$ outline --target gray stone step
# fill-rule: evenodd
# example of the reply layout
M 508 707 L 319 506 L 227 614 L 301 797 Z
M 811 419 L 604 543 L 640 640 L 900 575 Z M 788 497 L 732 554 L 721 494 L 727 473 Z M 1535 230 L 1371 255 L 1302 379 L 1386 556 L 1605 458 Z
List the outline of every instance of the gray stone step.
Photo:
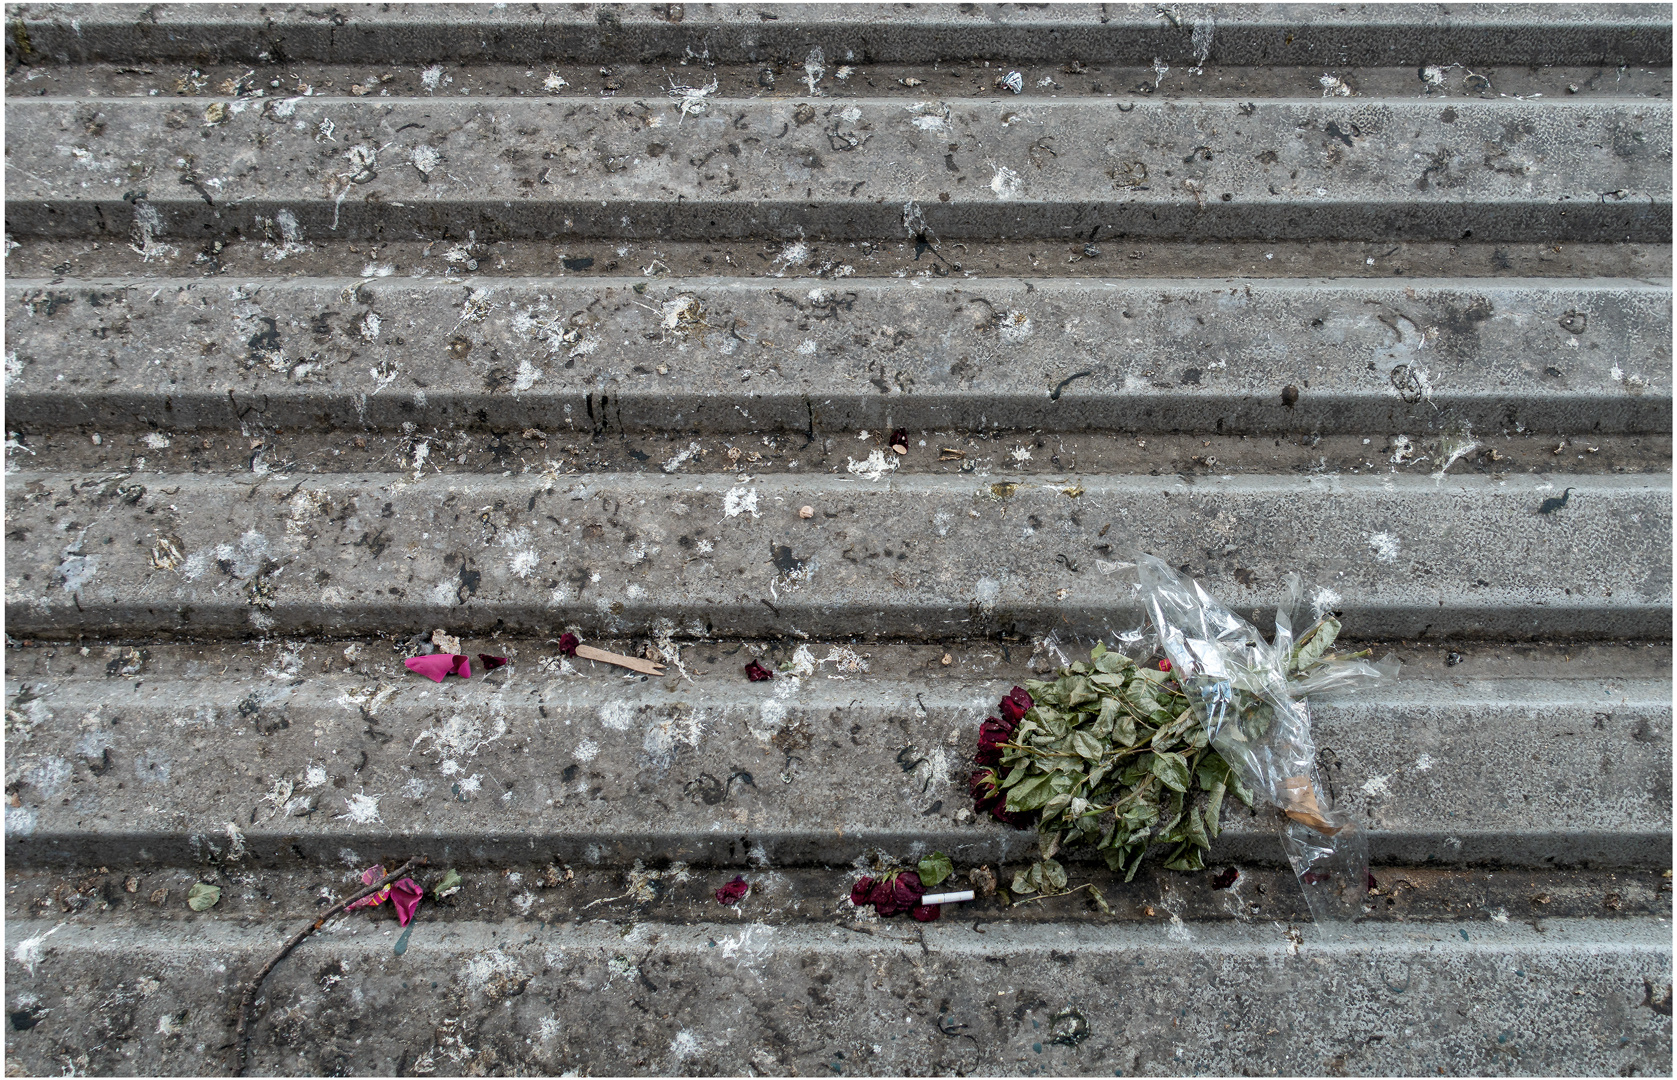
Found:
M 716 278 L 564 281 L 475 275 L 462 279 L 310 278 L 272 280 L 8 279 L 8 425 L 25 433 L 58 428 L 201 430 L 260 424 L 287 429 L 391 430 L 406 425 L 503 429 L 824 433 L 877 427 L 1247 433 L 1554 432 L 1597 435 L 1670 429 L 1671 295 L 1668 286 L 1625 280 L 1391 280 L 1357 283 L 1299 280 L 1214 284 L 1200 281 L 992 280 L 926 284 L 868 277 L 816 282 Z
M 818 103 L 689 97 L 648 101 L 430 100 L 302 97 L 282 100 L 22 99 L 8 105 L 7 226 L 15 235 L 131 237 L 145 252 L 262 230 L 343 237 L 710 239 L 1053 238 L 1293 239 L 1668 240 L 1671 230 L 1671 107 L 1669 101 L 1461 101 L 1447 105 L 1361 99 L 1117 103 L 1101 100 Z
M 1022 927 L 1004 923 L 778 927 L 726 916 L 696 926 L 637 921 L 548 926 L 499 922 L 438 926 L 423 917 L 397 956 L 395 923 L 354 917 L 307 942 L 270 976 L 252 1034 L 255 1073 L 558 1073 L 843 1075 L 1244 1073 L 1258 1067 L 1295 1075 L 1431 1073 L 1444 1062 L 1464 1074 L 1663 1074 L 1669 1058 L 1670 919 L 1550 920 L 1537 929 L 1517 922 L 1359 927 L 1350 941 L 1273 923 L 1086 929 L 1076 922 Z M 244 926 L 213 918 L 135 926 L 80 917 L 64 921 L 7 920 L 8 1057 L 26 1072 L 225 1073 L 230 1068 L 234 1006 L 247 978 L 276 948 L 291 924 Z
M 1023 672 L 1029 647 L 956 649 L 945 666 L 936 647 L 807 644 L 809 674 L 750 684 L 741 671 L 752 653 L 737 643 L 699 642 L 680 649 L 691 678 L 648 679 L 584 661 L 562 662 L 550 642 L 465 640 L 464 649 L 509 655 L 509 667 L 438 685 L 406 671 L 388 642 L 226 648 L 201 657 L 188 647 L 60 649 L 9 650 L 8 679 L 7 856 L 14 865 L 189 865 L 211 857 L 261 869 L 426 853 L 436 861 L 485 865 L 551 857 L 585 866 L 625 866 L 636 859 L 742 866 L 842 865 L 878 850 L 904 858 L 942 849 L 964 864 L 1029 859 L 1036 834 L 973 819 L 966 784 L 979 723 Z M 1410 865 L 1653 868 L 1668 866 L 1671 825 L 1669 656 L 1615 653 L 1574 676 L 1559 658 L 1500 669 L 1471 650 L 1458 669 L 1425 665 L 1388 687 L 1311 700 L 1313 730 L 1331 792 L 1368 830 L 1375 861 Z M 1267 865 L 1282 860 L 1272 814 L 1231 807 L 1214 858 Z M 800 660 L 787 646 L 766 658 L 772 667 Z
M 1601 4 L 1578 6 L 1464 4 L 1427 8 L 1397 4 L 1330 7 L 1312 4 L 1052 5 L 1029 9 L 1004 5 L 775 5 L 774 11 L 737 4 L 611 5 L 349 5 L 327 14 L 301 7 L 253 9 L 231 4 L 130 6 L 32 3 L 13 5 L 6 53 L 9 63 L 62 63 L 136 59 L 259 63 L 312 60 L 370 63 L 456 61 L 617 63 L 663 59 L 725 63 L 808 60 L 816 47 L 829 67 L 853 63 L 931 63 L 952 58 L 1147 63 L 1157 56 L 1175 64 L 1614 64 L 1671 62 L 1671 11 L 1665 5 Z
M 864 441 L 868 453 L 827 475 L 683 476 L 673 456 L 669 474 L 441 474 L 416 436 L 412 473 L 230 476 L 118 472 L 93 475 L 14 472 L 7 479 L 7 630 L 39 637 L 411 633 L 417 624 L 547 634 L 572 625 L 593 636 L 644 633 L 665 624 L 682 636 L 881 636 L 936 641 L 1006 632 L 1116 633 L 1141 620 L 1119 560 L 1130 543 L 1185 567 L 1237 607 L 1273 605 L 1290 570 L 1330 590 L 1352 633 L 1369 638 L 1669 637 L 1671 479 L 1666 475 L 1522 476 L 1068 476 L 1062 479 L 893 474 L 896 455 Z

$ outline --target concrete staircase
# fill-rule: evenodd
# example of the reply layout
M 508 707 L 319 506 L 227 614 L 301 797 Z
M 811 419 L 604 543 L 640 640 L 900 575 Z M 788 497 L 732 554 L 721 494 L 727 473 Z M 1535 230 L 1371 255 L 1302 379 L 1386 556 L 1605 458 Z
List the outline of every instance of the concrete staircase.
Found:
M 464 885 L 401 933 L 387 907 L 332 922 L 268 978 L 250 1043 L 252 1072 L 319 1074 L 1669 1074 L 1671 1069 L 1671 11 L 1664 6 L 152 6 L 20 4 L 6 8 L 6 1052 L 8 1073 L 226 1073 L 242 988 L 285 938 L 355 887 L 365 866 L 427 855 L 423 885 L 456 868 Z M 1054 662 L 1052 646 L 1131 627 L 1140 615 L 1117 563 L 1131 544 L 1167 557 L 1246 612 L 1272 608 L 1291 569 L 1336 592 L 1348 634 L 1405 660 L 1397 683 L 1311 703 L 1324 776 L 1369 831 L 1377 888 L 1356 926 L 1312 925 L 1265 813 L 1232 815 L 1214 855 L 1237 885 L 1147 868 L 1130 884 L 1076 861 L 1112 905 L 983 897 L 925 925 L 853 908 L 849 886 L 875 859 L 941 852 L 1007 880 L 1033 858 L 1032 835 L 973 818 L 965 782 L 978 724 L 1004 690 Z M 437 627 L 510 664 L 437 686 L 401 667 Z M 561 632 L 665 663 L 661 679 L 559 656 Z M 736 909 L 711 894 L 741 872 L 753 890 Z M 184 904 L 196 881 L 223 890 L 207 912 Z M 748 683 L 753 657 L 783 674 Z

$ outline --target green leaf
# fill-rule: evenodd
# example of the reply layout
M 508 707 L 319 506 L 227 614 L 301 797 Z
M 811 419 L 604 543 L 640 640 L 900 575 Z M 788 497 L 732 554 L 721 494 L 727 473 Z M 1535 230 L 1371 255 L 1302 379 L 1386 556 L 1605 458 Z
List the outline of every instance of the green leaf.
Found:
M 459 886 L 462 882 L 462 878 L 456 869 L 450 868 L 439 882 L 432 887 L 432 894 L 439 897 L 450 890 Z
M 1097 663 L 1105 656 L 1108 650 L 1103 642 L 1098 642 L 1091 648 L 1091 661 Z
M 1016 872 L 1012 882 L 1012 892 L 1020 894 L 1028 894 L 1037 891 L 1037 885 L 1033 883 L 1033 876 L 1037 868 L 1033 867 L 1029 869 Z
M 1201 851 L 1190 843 L 1184 843 L 1173 852 L 1171 857 L 1165 862 L 1165 868 L 1185 872 L 1192 872 L 1204 869 L 1203 857 Z
M 1336 640 L 1341 628 L 1340 623 L 1332 617 L 1324 619 L 1304 635 L 1292 651 L 1290 671 L 1302 672 L 1319 662 L 1328 649 Z
M 1057 815 L 1068 808 L 1074 797 L 1069 794 L 1064 793 L 1056 795 L 1041 807 L 1042 820 L 1044 824 Z
M 1219 782 L 1212 787 L 1205 808 L 1205 829 L 1210 838 L 1215 839 L 1220 833 L 1219 815 L 1226 788 L 1224 784 Z
M 1209 848 L 1210 842 L 1201 814 L 1200 808 L 1196 806 L 1189 813 L 1186 831 L 1186 839 L 1197 847 L 1202 849 Z
M 1056 794 L 1049 785 L 1052 775 L 1045 774 L 1031 777 L 1021 782 L 1008 791 L 1006 805 L 1010 812 L 1021 812 L 1038 809 Z
M 1152 771 L 1162 784 L 1176 792 L 1186 792 L 1189 780 L 1187 760 L 1179 753 L 1156 753 L 1154 757 Z
M 1032 771 L 1033 767 L 1032 763 L 1023 763 L 1014 767 L 1000 785 L 1001 789 L 1009 789 L 1017 784 Z
M 1104 914 L 1111 915 L 1111 908 L 1100 889 L 1091 883 L 1088 888 L 1089 893 L 1097 908 Z
M 1066 707 L 1072 707 L 1095 700 L 1097 694 L 1091 687 L 1089 679 L 1081 676 L 1070 681 L 1065 700 Z
M 1119 715 L 1117 722 L 1114 741 L 1121 746 L 1127 748 L 1136 744 L 1137 738 L 1137 728 L 1134 718 L 1128 712 L 1124 712 Z
M 219 886 L 199 882 L 194 884 L 188 892 L 187 903 L 190 909 L 197 912 L 203 912 L 216 905 L 221 897 L 221 890 Z
M 1067 883 L 1067 873 L 1061 864 L 1052 858 L 1043 860 L 1038 864 L 1041 870 L 1041 879 L 1049 886 L 1056 890 L 1063 890 Z
M 1101 741 L 1088 731 L 1080 730 L 1074 730 L 1069 737 L 1070 750 L 1087 761 L 1098 761 L 1103 755 L 1104 747 Z
M 940 852 L 935 851 L 918 862 L 918 872 L 922 885 L 928 888 L 935 886 L 951 876 L 954 871 L 951 858 Z
M 1133 879 L 1146 852 L 1146 845 L 1138 845 L 1132 849 L 1133 853 L 1124 880 L 1128 884 Z
M 1127 853 L 1127 849 L 1120 847 L 1115 848 L 1106 848 L 1102 850 L 1102 854 L 1110 871 L 1116 873 L 1123 869 Z

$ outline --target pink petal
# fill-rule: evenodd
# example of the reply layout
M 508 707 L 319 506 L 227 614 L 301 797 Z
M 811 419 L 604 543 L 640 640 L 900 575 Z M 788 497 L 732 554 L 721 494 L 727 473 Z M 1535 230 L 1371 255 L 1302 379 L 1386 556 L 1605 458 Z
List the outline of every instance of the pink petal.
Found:
M 362 875 L 362 880 L 365 885 L 372 885 L 383 877 L 385 872 L 381 866 L 375 865 L 364 871 Z
M 403 878 L 393 884 L 391 893 L 394 906 L 397 912 L 400 925 L 405 927 L 412 919 L 423 895 L 423 890 L 410 878 Z
M 468 657 L 464 655 L 457 654 L 450 657 L 454 662 L 453 673 L 463 678 L 469 679 L 471 675 L 470 663 Z
M 446 675 L 454 670 L 456 657 L 444 654 L 411 657 L 405 661 L 405 666 L 410 670 L 441 683 Z

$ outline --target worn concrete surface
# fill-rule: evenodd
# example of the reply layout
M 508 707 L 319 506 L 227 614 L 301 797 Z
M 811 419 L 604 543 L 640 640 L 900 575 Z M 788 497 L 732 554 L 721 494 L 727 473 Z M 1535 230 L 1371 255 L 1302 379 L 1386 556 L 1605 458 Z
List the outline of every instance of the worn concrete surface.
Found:
M 468 631 L 642 633 L 664 621 L 680 635 L 881 636 L 936 640 L 1004 632 L 1119 632 L 1141 620 L 1119 560 L 1129 544 L 1186 567 L 1234 605 L 1271 607 L 1289 570 L 1328 588 L 1356 634 L 1373 638 L 1668 637 L 1670 625 L 1670 484 L 1668 476 L 1597 475 L 1563 485 L 1547 477 L 1079 477 L 1062 481 L 891 475 L 892 455 L 876 447 L 835 474 L 713 477 L 424 474 L 426 453 L 416 448 L 413 474 L 266 476 L 249 481 L 198 475 L 13 473 L 8 482 L 7 618 L 14 636 L 383 633 L 442 621 Z
M 132 235 L 141 249 L 269 228 L 353 239 L 404 236 L 699 238 L 1088 237 L 1107 232 L 1148 238 L 1293 239 L 1666 240 L 1671 232 L 1671 110 L 1669 102 L 1463 101 L 1446 105 L 1380 101 L 1012 102 L 824 103 L 727 99 L 601 101 L 300 99 L 12 101 L 8 106 L 7 228 L 30 236 Z
M 792 668 L 770 683 L 749 684 L 740 671 L 753 652 L 739 643 L 694 643 L 675 653 L 692 678 L 627 676 L 603 665 L 564 661 L 542 641 L 463 643 L 467 650 L 509 655 L 513 663 L 489 676 L 439 685 L 401 668 L 401 654 L 379 641 L 341 650 L 283 644 L 192 659 L 190 651 L 107 646 L 82 658 L 74 647 L 9 655 L 7 855 L 15 864 L 130 862 L 184 864 L 228 852 L 230 844 L 253 866 L 335 863 L 346 848 L 369 858 L 420 845 L 435 859 L 476 864 L 531 857 L 534 852 L 589 866 L 677 858 L 710 865 L 843 864 L 874 851 L 917 854 L 939 848 L 966 862 L 1024 858 L 1035 836 L 972 817 L 966 785 L 978 724 L 1008 687 L 1023 676 L 1029 645 L 1000 656 L 964 656 L 955 673 L 989 670 L 989 678 L 945 674 L 934 652 L 906 658 L 892 645 L 783 647 L 768 663 Z M 1622 676 L 1556 678 L 1566 661 L 1531 666 L 1524 678 L 1460 678 L 1451 668 L 1352 696 L 1312 700 L 1313 727 L 1329 792 L 1370 831 L 1370 847 L 1380 862 L 1443 865 L 1668 866 L 1671 746 L 1669 684 L 1631 658 L 1617 664 Z M 1274 864 L 1280 857 L 1272 815 L 1231 806 L 1215 858 Z
M 16 238 L 5 265 L 16 279 L 119 279 L 332 277 L 348 271 L 364 278 L 441 276 L 446 280 L 545 277 L 554 281 L 638 275 L 652 282 L 683 277 L 805 278 L 809 287 L 846 276 L 911 278 L 920 283 L 945 278 L 1066 278 L 1263 280 L 1281 278 L 1479 278 L 1488 286 L 1504 279 L 1632 278 L 1646 284 L 1668 283 L 1671 276 L 1670 244 L 1410 242 L 1199 242 L 1018 240 L 921 244 L 912 238 L 828 243 L 819 240 L 739 242 L 605 240 L 568 242 L 501 240 L 441 243 L 395 238 L 362 242 L 315 236 L 275 259 L 286 244 L 260 236 L 219 238 L 171 248 L 138 249 L 125 240 Z
M 73 63 L 132 58 L 259 62 L 299 59 L 346 62 L 575 60 L 592 63 L 676 59 L 727 62 L 774 60 L 805 62 L 820 48 L 818 63 L 929 62 L 948 57 L 1148 64 L 1156 56 L 1177 64 L 1232 64 L 1671 63 L 1671 13 L 1664 5 L 1596 4 L 1571 7 L 1531 4 L 1468 4 L 1421 8 L 1406 5 L 1182 4 L 1164 10 L 1149 4 L 985 5 L 774 5 L 697 4 L 603 5 L 342 5 L 328 12 L 303 6 L 153 5 L 142 9 L 124 5 L 8 4 L 7 61 Z
M 1361 925 L 1341 936 L 1268 924 L 1084 929 L 1075 924 L 963 926 L 778 927 L 730 918 L 691 926 L 644 922 L 544 926 L 418 923 L 401 957 L 390 924 L 351 924 L 306 944 L 268 981 L 252 1043 L 258 1073 L 597 1073 L 839 1075 L 1292 1073 L 1416 1074 L 1446 1060 L 1465 1074 L 1662 1074 L 1671 1050 L 1669 921 L 1549 920 L 1540 931 L 1513 922 L 1465 928 Z M 283 929 L 205 920 L 182 926 L 101 927 L 79 920 L 7 921 L 7 940 L 32 947 L 8 952 L 8 1057 L 34 1072 L 66 1065 L 97 1073 L 225 1072 L 240 980 L 276 947 Z
M 1348 434 L 1370 432 L 1645 432 L 1670 428 L 1670 288 L 1627 280 L 1330 282 L 988 281 L 905 289 L 894 279 L 849 279 L 816 285 L 707 278 L 652 283 L 622 279 L 574 284 L 470 275 L 462 281 L 337 278 L 230 282 L 107 280 L 73 286 L 47 279 L 8 279 L 8 423 L 21 431 L 68 424 L 214 430 L 259 421 L 282 428 L 388 430 L 408 424 L 502 428 L 591 429 L 819 433 L 877 427 Z

